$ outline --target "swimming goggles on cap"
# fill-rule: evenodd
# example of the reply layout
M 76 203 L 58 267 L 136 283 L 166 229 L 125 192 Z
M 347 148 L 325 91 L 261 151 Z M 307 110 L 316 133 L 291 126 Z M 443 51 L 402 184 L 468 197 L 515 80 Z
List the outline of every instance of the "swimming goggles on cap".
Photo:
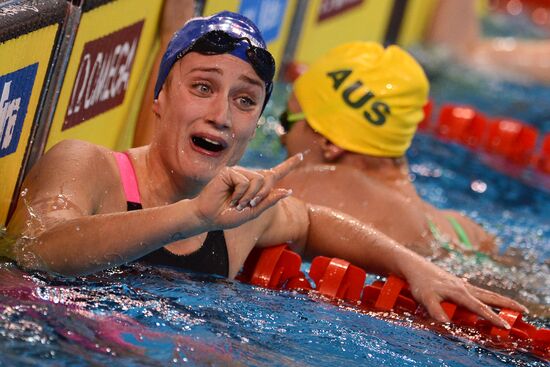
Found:
M 294 124 L 299 121 L 304 120 L 307 118 L 303 112 L 295 113 L 291 113 L 287 110 L 286 110 L 280 115 L 279 120 L 281 125 L 286 133 L 288 133 Z
M 273 57 L 267 50 L 253 45 L 249 38 L 245 37 L 235 38 L 223 31 L 219 30 L 216 30 L 206 33 L 195 41 L 189 48 L 188 51 L 193 51 L 205 54 L 221 54 L 230 52 L 236 48 L 241 41 L 246 41 L 249 45 L 246 51 L 247 58 L 255 71 L 262 80 L 267 83 L 271 83 L 275 73 L 275 62 Z M 177 57 L 178 60 L 186 54 L 182 52 Z

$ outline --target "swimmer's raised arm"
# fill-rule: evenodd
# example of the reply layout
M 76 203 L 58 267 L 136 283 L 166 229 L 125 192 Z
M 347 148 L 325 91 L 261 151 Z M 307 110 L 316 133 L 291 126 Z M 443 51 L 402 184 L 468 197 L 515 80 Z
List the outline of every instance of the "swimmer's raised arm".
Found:
M 257 217 L 267 209 L 274 205 L 281 199 L 290 195 L 292 191 L 282 188 L 275 188 L 277 181 L 286 175 L 303 160 L 302 154 L 297 154 L 271 169 L 257 171 L 238 167 L 222 169 L 221 173 L 204 188 L 200 196 L 195 199 L 198 215 L 206 222 L 212 221 L 216 227 L 233 228 Z
M 439 321 L 445 322 L 449 321 L 440 304 L 443 300 L 449 300 L 465 307 L 500 327 L 507 327 L 506 322 L 498 317 L 488 305 L 503 307 L 525 312 L 525 307 L 506 297 L 473 286 L 438 267 L 370 226 L 347 215 L 328 208 L 306 204 L 294 198 L 288 198 L 278 203 L 273 221 L 259 243 L 279 243 L 287 240 L 294 248 L 309 257 L 320 255 L 345 259 L 371 272 L 383 275 L 394 274 L 407 280 L 414 298 L 425 306 L 432 317 Z
M 22 267 L 50 271 L 71 275 L 87 274 L 131 261 L 161 246 L 173 236 L 173 240 L 188 237 L 203 231 L 200 221 L 189 208 L 190 201 L 179 202 L 165 207 L 126 213 L 125 200 L 122 194 L 119 180 L 105 150 L 87 143 L 75 141 L 64 141 L 51 149 L 32 170 L 23 185 L 25 196 L 20 198 L 16 211 L 8 226 L 8 232 L 15 236 L 22 235 L 15 244 L 13 256 Z
M 463 63 L 472 65 L 491 72 L 498 71 L 501 77 L 506 77 L 509 73 L 523 80 L 527 79 L 532 82 L 545 83 L 550 83 L 550 67 L 547 61 L 550 56 L 550 40 L 531 40 L 507 37 L 508 38 L 498 37 L 487 38 L 483 37 L 477 17 L 474 0 L 440 0 L 431 24 L 426 35 L 426 41 L 431 44 L 442 45 L 448 49 Z
M 283 189 L 271 190 L 264 181 L 260 182 L 255 178 L 248 178 L 234 169 L 224 168 L 194 199 L 177 201 L 172 204 L 130 212 L 126 212 L 126 201 L 123 194 L 110 151 L 83 142 L 65 141 L 55 147 L 43 157 L 24 182 L 25 192 L 8 227 L 8 233 L 19 237 L 11 254 L 19 264 L 27 268 L 51 271 L 69 275 L 88 274 L 135 260 L 165 245 L 211 230 L 235 227 L 257 216 L 290 193 Z M 258 192 L 264 193 L 253 208 L 243 211 L 236 209 L 245 193 L 257 197 Z M 284 164 L 275 171 L 284 174 L 300 161 L 295 159 L 289 164 Z M 75 157 L 78 151 L 78 160 L 72 160 L 68 157 Z

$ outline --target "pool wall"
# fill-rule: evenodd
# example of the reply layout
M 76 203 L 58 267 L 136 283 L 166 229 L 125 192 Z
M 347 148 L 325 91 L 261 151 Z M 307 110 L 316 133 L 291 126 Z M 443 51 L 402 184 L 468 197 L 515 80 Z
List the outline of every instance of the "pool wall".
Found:
M 129 148 L 136 115 L 144 88 L 146 79 L 139 76 L 149 73 L 162 0 L 101 0 L 73 1 L 55 0 L 51 1 L 9 1 L 0 3 L 0 57 L 3 61 L 0 67 L 1 128 L 0 133 L 0 169 L 2 176 L 0 187 L 0 225 L 5 223 L 14 208 L 22 180 L 37 159 L 49 148 L 62 139 L 83 139 L 115 149 Z

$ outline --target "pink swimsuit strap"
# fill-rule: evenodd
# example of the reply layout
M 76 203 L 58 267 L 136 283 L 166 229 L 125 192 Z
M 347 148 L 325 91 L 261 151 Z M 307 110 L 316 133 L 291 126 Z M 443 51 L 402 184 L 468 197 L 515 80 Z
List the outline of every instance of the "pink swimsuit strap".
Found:
M 114 152 L 115 157 L 118 165 L 125 194 L 127 202 L 141 203 L 141 201 L 137 181 L 135 171 L 133 167 L 129 157 L 126 153 L 118 152 Z

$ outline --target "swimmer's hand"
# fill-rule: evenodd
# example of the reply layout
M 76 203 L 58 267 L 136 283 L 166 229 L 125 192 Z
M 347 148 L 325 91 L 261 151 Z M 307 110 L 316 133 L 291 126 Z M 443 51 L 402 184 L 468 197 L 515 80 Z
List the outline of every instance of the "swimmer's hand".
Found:
M 422 259 L 424 261 L 408 261 L 402 270 L 410 286 L 411 291 L 415 299 L 425 306 L 430 316 L 441 322 L 450 322 L 449 318 L 441 306 L 441 302 L 447 300 L 451 301 L 466 308 L 487 320 L 498 327 L 509 329 L 509 324 L 495 313 L 490 306 L 505 308 L 527 313 L 527 308 L 519 303 L 509 298 L 487 290 L 474 286 L 431 263 Z
M 220 229 L 233 228 L 255 218 L 282 199 L 290 195 L 293 191 L 285 189 L 274 189 L 276 182 L 285 176 L 303 160 L 302 154 L 297 154 L 271 169 L 258 171 L 246 169 L 241 167 L 224 167 L 216 177 L 215 176 L 194 200 L 196 205 L 197 215 L 208 228 L 216 228 Z

